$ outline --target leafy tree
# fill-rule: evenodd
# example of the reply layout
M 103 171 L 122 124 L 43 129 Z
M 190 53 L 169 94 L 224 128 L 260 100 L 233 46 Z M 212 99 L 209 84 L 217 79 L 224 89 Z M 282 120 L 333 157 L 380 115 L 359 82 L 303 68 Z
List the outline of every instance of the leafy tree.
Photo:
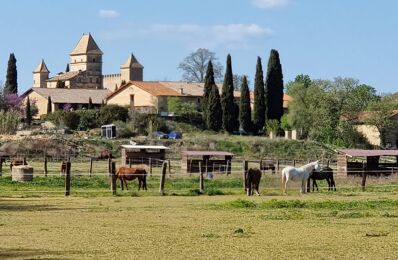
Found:
M 259 58 L 258 56 L 257 61 L 255 78 L 254 89 L 254 116 L 253 114 L 254 121 L 253 119 L 254 127 L 256 132 L 263 129 L 265 122 L 266 112 L 265 95 L 264 82 L 262 65 L 260 56 Z
M 250 98 L 250 93 L 246 78 L 244 75 L 240 90 L 241 90 L 240 102 L 239 113 L 240 128 L 249 133 L 252 129 L 251 113 Z
M 16 63 L 17 61 L 15 57 L 14 53 L 11 53 L 9 57 L 7 71 L 5 86 L 4 90 L 4 94 L 13 94 L 17 95 L 18 91 L 17 74 L 17 68 Z
M 211 60 L 208 63 L 207 70 L 205 78 L 204 87 L 204 91 L 203 95 L 202 104 L 203 118 L 205 122 L 207 118 L 208 108 L 208 99 L 213 85 L 215 85 L 214 75 L 213 66 Z
M 93 109 L 93 106 L 92 99 L 93 98 L 89 97 L 88 109 Z
M 32 121 L 32 117 L 31 108 L 30 99 L 28 95 L 26 103 L 26 122 L 28 126 L 30 126 Z
M 278 132 L 280 127 L 280 124 L 278 120 L 274 119 L 271 119 L 266 121 L 266 130 L 269 134 L 271 132 L 275 134 L 275 136 Z
M 48 96 L 47 105 L 47 114 L 53 113 L 52 112 L 52 105 L 51 96 Z
M 178 115 L 180 115 L 186 113 L 193 113 L 197 111 L 197 109 L 196 105 L 192 102 L 187 102 L 178 97 L 168 97 L 167 100 L 168 110 L 169 112 L 173 112 Z
M 117 105 L 105 105 L 100 109 L 99 120 L 103 126 L 103 124 L 108 124 L 117 121 L 121 121 L 126 122 L 129 116 L 128 115 L 128 110 L 126 107 L 122 107 Z
M 237 120 L 238 118 L 238 113 L 235 102 L 234 97 L 234 90 L 233 79 L 232 66 L 231 57 L 228 53 L 227 60 L 227 65 L 222 90 L 221 100 L 222 112 L 222 122 L 223 122 L 222 126 L 225 131 L 231 133 L 238 128 L 239 124 Z
M 279 57 L 279 54 L 277 50 L 272 49 L 269 57 L 267 75 L 265 84 L 266 88 L 267 97 L 266 103 L 267 107 L 266 110 L 268 119 L 275 119 L 279 121 L 283 114 L 283 98 L 284 92 L 282 68 Z
M 281 123 L 280 125 L 283 130 L 288 131 L 292 129 L 291 125 L 289 123 L 287 114 L 284 114 L 281 118 Z
M 217 132 L 221 130 L 222 124 L 222 111 L 219 92 L 218 87 L 214 84 L 211 89 L 211 90 L 208 101 L 208 113 L 206 121 L 207 128 Z
M 199 48 L 194 52 L 188 55 L 184 60 L 184 61 L 179 64 L 178 69 L 183 72 L 183 79 L 190 82 L 204 82 L 205 78 L 205 75 L 209 61 L 212 61 L 213 65 L 214 75 L 215 80 L 218 80 L 222 78 L 222 72 L 223 68 L 220 62 L 218 62 L 214 52 L 212 52 L 207 49 L 203 48 Z

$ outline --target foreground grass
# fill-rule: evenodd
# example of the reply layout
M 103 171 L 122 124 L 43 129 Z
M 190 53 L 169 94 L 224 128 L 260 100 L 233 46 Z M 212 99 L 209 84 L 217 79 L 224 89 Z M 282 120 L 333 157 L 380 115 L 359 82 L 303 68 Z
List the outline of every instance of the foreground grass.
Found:
M 0 198 L 0 225 L 1 233 L 0 258 L 33 259 L 40 258 L 63 259 L 113 259 L 117 258 L 136 259 L 223 259 L 227 258 L 238 259 L 306 259 L 310 258 L 333 259 L 397 259 L 396 245 L 398 241 L 398 195 L 363 193 L 353 196 L 343 196 L 333 195 L 326 200 L 321 193 L 302 196 L 267 196 L 248 198 L 241 195 L 210 196 L 122 197 L 80 197 Z

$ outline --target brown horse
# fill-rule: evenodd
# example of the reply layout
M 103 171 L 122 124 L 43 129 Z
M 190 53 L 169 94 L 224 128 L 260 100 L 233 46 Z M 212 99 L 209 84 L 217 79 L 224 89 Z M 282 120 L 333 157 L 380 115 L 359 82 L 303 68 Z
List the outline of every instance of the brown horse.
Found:
M 276 169 L 275 164 L 269 161 L 261 161 L 261 167 L 260 167 L 262 171 L 267 170 L 271 170 L 273 175 L 274 173 L 275 175 L 275 171 Z
M 138 180 L 139 185 L 138 186 L 138 190 L 140 190 L 142 186 L 143 190 L 147 190 L 146 181 L 146 177 L 147 173 L 145 169 L 144 168 L 134 167 L 131 168 L 127 167 L 119 167 L 119 168 L 116 173 L 117 178 L 119 178 L 121 182 L 121 187 L 123 191 L 124 189 L 124 185 L 122 184 L 125 184 L 126 188 L 128 191 L 127 182 L 133 180 L 137 178 Z
M 28 164 L 25 158 L 22 160 L 12 160 L 10 163 L 10 171 L 12 171 L 12 167 L 14 166 L 27 165 L 28 165 Z
M 253 195 L 253 190 L 255 189 L 258 196 L 260 195 L 259 190 L 259 185 L 261 178 L 261 174 L 262 176 L 261 170 L 260 170 L 256 168 L 251 168 L 246 172 L 246 176 L 245 189 L 247 193 L 247 196 L 249 196 Z
M 108 150 L 102 150 L 97 158 L 98 159 L 107 159 L 111 158 L 111 159 L 113 158 L 112 153 Z
M 313 171 L 313 172 L 310 176 L 310 178 L 313 182 L 312 188 L 313 192 L 316 186 L 317 191 L 319 191 L 318 186 L 316 182 L 316 180 L 322 180 L 326 179 L 326 180 L 328 184 L 328 190 L 331 191 L 336 191 L 336 187 L 335 182 L 333 176 L 333 169 L 329 167 L 325 167 L 318 171 Z

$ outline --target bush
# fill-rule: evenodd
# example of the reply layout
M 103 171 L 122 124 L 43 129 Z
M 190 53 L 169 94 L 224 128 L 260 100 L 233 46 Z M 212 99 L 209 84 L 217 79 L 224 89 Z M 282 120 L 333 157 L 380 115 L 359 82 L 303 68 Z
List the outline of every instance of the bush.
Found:
M 116 121 L 121 121 L 126 122 L 129 117 L 127 108 L 116 105 L 106 105 L 100 109 L 99 116 L 99 120 L 102 125 L 107 124 L 109 124 Z
M 116 125 L 117 132 L 116 130 L 117 137 L 124 138 L 128 138 L 134 136 L 133 126 L 131 123 L 127 123 L 122 121 L 117 121 L 113 123 Z
M 80 115 L 76 112 L 69 112 L 62 110 L 58 110 L 54 112 L 43 116 L 42 117 L 43 120 L 47 120 L 52 122 L 59 127 L 61 127 L 65 126 L 73 130 L 77 130 L 80 122 Z
M 9 112 L 0 111 L 0 134 L 14 134 L 16 131 L 18 127 L 18 125 L 21 121 L 21 118 L 20 114 L 14 111 L 7 111 Z
M 78 113 L 74 112 L 66 112 L 63 118 L 64 124 L 69 128 L 73 130 L 77 130 L 80 122 L 80 116 Z
M 79 130 L 87 130 L 99 127 L 98 121 L 99 115 L 99 110 L 90 109 L 88 110 L 77 110 L 76 112 L 80 117 L 80 121 L 78 127 Z

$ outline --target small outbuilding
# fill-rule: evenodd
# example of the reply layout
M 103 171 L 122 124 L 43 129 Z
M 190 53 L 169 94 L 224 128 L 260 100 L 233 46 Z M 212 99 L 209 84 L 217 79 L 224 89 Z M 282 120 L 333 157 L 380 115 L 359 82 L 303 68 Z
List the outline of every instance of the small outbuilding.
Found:
M 151 166 L 162 165 L 161 161 L 165 160 L 166 151 L 170 148 L 160 145 L 122 145 L 121 158 L 121 165 L 145 164 Z
M 101 128 L 101 136 L 109 139 L 114 138 L 116 138 L 116 126 L 114 124 L 110 124 L 108 125 L 102 125 Z
M 398 150 L 373 150 L 351 149 L 347 149 L 343 150 L 337 150 L 337 175 L 345 177 L 349 175 L 361 175 L 363 171 L 370 175 L 378 175 L 382 174 L 387 175 L 398 172 Z M 379 160 L 384 157 L 384 161 Z
M 231 174 L 231 166 L 232 158 L 234 154 L 228 152 L 220 151 L 184 151 L 182 154 L 182 172 L 191 173 L 199 173 L 200 171 L 205 172 L 223 172 L 227 174 Z

